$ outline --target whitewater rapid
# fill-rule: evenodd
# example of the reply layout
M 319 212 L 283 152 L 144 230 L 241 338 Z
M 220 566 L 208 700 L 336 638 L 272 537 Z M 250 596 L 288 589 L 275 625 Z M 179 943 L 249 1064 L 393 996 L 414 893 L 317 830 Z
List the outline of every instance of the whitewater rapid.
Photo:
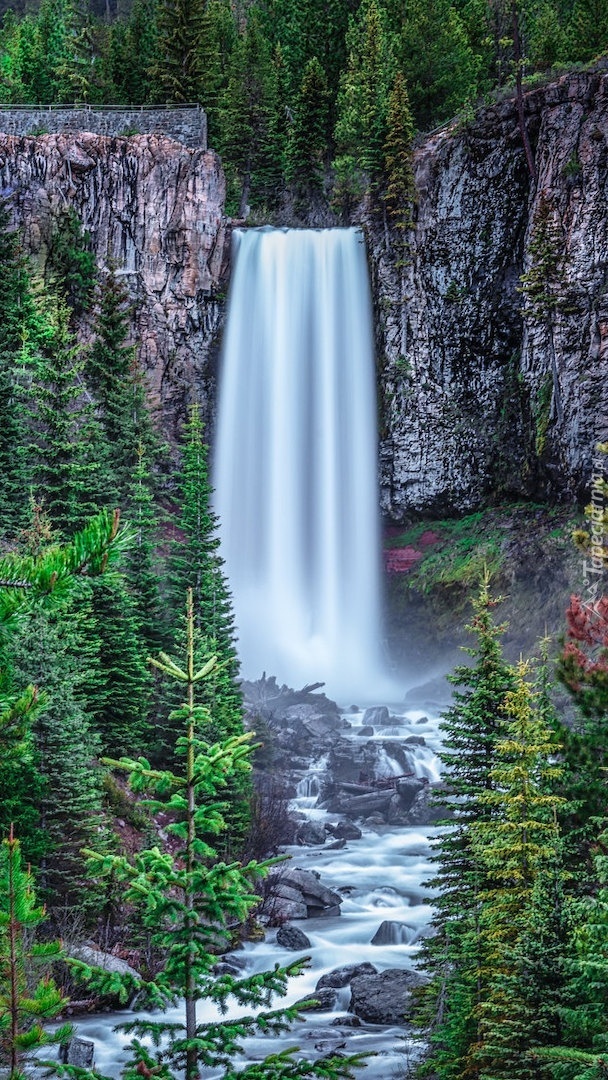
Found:
M 263 941 L 248 942 L 232 955 L 244 974 L 253 974 L 292 962 L 298 955 L 309 955 L 311 964 L 302 976 L 291 981 L 286 998 L 275 999 L 276 1006 L 314 997 L 317 980 L 332 970 L 349 964 L 370 962 L 379 970 L 415 968 L 421 941 L 428 932 L 431 915 L 431 895 L 427 884 L 434 872 L 432 845 L 440 831 L 435 825 L 405 826 L 371 826 L 362 824 L 363 836 L 338 850 L 327 847 L 286 847 L 292 865 L 319 872 L 323 884 L 342 895 L 341 916 L 312 918 L 293 922 L 308 936 L 311 945 L 300 953 L 285 950 L 277 942 L 277 929 L 269 928 Z M 312 1059 L 334 1051 L 372 1054 L 360 1080 L 392 1080 L 414 1075 L 413 1068 L 422 1047 L 406 1024 L 352 1026 L 353 1017 L 349 1012 L 350 988 L 338 990 L 338 1002 L 332 1011 L 308 1013 L 307 1019 L 279 1037 L 254 1037 L 244 1041 L 245 1055 L 243 1065 L 294 1045 Z M 389 752 L 391 742 L 408 750 L 410 768 L 416 775 L 438 781 L 440 736 L 436 719 L 420 711 L 402 711 L 393 734 L 383 727 L 372 738 L 388 748 L 385 772 L 388 777 L 399 769 Z M 95 1042 L 95 1070 L 109 1077 L 118 1077 L 125 1060 L 127 1037 L 113 1029 L 115 1025 L 133 1018 L 133 1013 L 78 1018 L 77 1035 Z M 326 764 L 320 758 L 303 777 L 291 809 L 311 819 L 335 822 L 340 818 L 316 806 L 315 783 L 321 782 Z M 389 944 L 372 945 L 372 939 L 385 919 L 398 928 Z M 350 738 L 359 741 L 363 713 L 349 714 Z M 198 1004 L 198 1019 L 220 1019 L 218 1011 L 204 1002 Z M 219 1080 L 224 1069 L 201 1069 L 202 1080 Z M 183 1007 L 164 1013 L 165 1019 L 183 1023 Z M 409 735 L 423 736 L 426 746 L 408 746 L 405 741 Z M 231 1005 L 224 1019 L 251 1011 L 239 1006 Z

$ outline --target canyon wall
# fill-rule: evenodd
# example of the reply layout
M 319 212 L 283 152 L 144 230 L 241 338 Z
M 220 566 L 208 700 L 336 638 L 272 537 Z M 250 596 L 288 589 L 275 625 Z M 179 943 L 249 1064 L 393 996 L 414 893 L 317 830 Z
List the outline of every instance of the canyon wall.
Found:
M 482 110 L 469 125 L 447 127 L 425 141 L 415 152 L 415 171 L 418 196 L 414 225 L 403 253 L 391 248 L 388 231 L 377 215 L 365 214 L 378 316 L 378 354 L 382 425 L 380 457 L 383 512 L 392 520 L 404 520 L 414 512 L 439 513 L 471 509 L 498 497 L 581 497 L 590 479 L 595 443 L 608 441 L 608 75 L 597 71 L 573 74 L 526 95 L 526 115 L 536 159 L 537 177 L 533 184 L 527 168 L 513 100 Z M 533 269 L 539 279 L 535 297 L 521 293 L 521 275 Z
M 169 438 L 175 434 L 190 399 L 212 402 L 215 394 L 215 345 L 221 325 L 226 251 L 226 225 L 223 213 L 225 186 L 220 161 L 215 152 L 189 148 L 165 136 L 152 134 L 123 138 L 68 132 L 29 137 L 0 135 L 0 190 L 23 233 L 25 246 L 43 271 L 58 218 L 67 207 L 74 207 L 88 233 L 100 268 L 113 262 L 126 283 L 135 307 L 132 323 L 132 341 L 137 344 L 152 403 Z
M 442 514 L 471 509 L 498 498 L 570 498 L 582 496 L 590 478 L 595 444 L 608 441 L 608 74 L 599 70 L 572 74 L 526 94 L 526 113 L 538 174 L 531 182 L 512 99 L 479 111 L 472 121 L 446 127 L 422 141 L 415 154 L 417 205 L 404 252 L 398 250 L 380 210 L 363 209 L 359 217 L 366 231 L 377 317 L 377 350 L 381 424 L 380 465 L 382 508 L 386 518 L 400 522 L 417 513 Z M 218 343 L 222 324 L 228 265 L 228 224 L 223 216 L 224 182 L 220 161 L 212 151 L 187 147 L 163 135 L 110 137 L 89 133 L 67 132 L 30 137 L 0 135 L 0 186 L 24 232 L 26 247 L 44 265 L 56 217 L 69 205 L 78 211 L 101 266 L 115 261 L 137 306 L 132 331 L 165 432 L 173 439 L 188 401 L 195 395 L 213 418 Z M 531 269 L 541 280 L 534 298 L 522 294 L 520 277 Z

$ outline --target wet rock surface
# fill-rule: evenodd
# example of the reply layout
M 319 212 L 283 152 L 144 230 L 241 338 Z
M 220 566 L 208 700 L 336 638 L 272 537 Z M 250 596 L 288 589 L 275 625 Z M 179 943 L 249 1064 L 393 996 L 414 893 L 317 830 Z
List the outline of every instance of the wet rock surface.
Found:
M 131 332 L 146 379 L 149 401 L 159 411 L 165 435 L 173 440 L 192 396 L 211 406 L 215 393 L 216 340 L 223 316 L 223 303 L 219 294 L 226 271 L 228 239 L 224 215 L 225 183 L 219 157 L 211 150 L 191 149 L 163 134 L 116 137 L 74 131 L 30 137 L 0 134 L 0 184 L 16 221 L 23 230 L 24 245 L 41 269 L 45 268 L 57 223 L 67 204 L 77 212 L 101 269 L 113 261 L 133 303 Z
M 372 975 L 377 974 L 377 969 L 371 963 L 363 962 L 365 963 L 349 965 L 335 969 L 321 977 L 316 986 L 317 990 L 323 987 L 327 987 L 340 988 L 351 984 L 353 979 L 362 975 Z
M 277 943 L 282 947 L 291 950 L 296 951 L 309 948 L 311 943 L 310 940 L 305 933 L 295 926 L 281 926 L 277 933 Z
M 525 94 L 526 120 L 535 152 L 537 179 L 533 185 L 526 165 L 514 99 L 480 110 L 466 128 L 450 124 L 425 139 L 415 151 L 417 206 L 406 259 L 387 246 L 385 229 L 370 219 L 367 225 L 383 367 L 381 384 L 384 433 L 380 448 L 382 505 L 388 517 L 402 522 L 413 509 L 443 518 L 449 510 L 465 511 L 483 504 L 497 489 L 510 496 L 573 497 L 589 482 L 594 445 L 608 437 L 608 314 L 604 273 L 608 260 L 608 220 L 605 209 L 606 159 L 608 140 L 608 76 L 605 62 L 594 70 L 574 73 Z M 533 264 L 534 241 L 546 220 L 557 262 L 550 320 L 520 293 L 521 277 Z
M 389 969 L 375 974 L 362 974 L 354 978 L 351 983 L 351 999 L 349 1010 L 367 1023 L 380 1024 L 402 1023 L 407 1017 L 410 1011 L 412 1002 L 412 991 L 425 982 L 424 978 L 415 971 L 403 969 Z
M 293 919 L 323 917 L 332 917 L 340 914 L 341 896 L 324 886 L 316 872 L 289 865 L 270 873 L 265 884 L 267 894 L 263 902 L 261 912 L 274 923 L 288 918 Z
M 384 824 L 413 825 L 435 820 L 438 815 L 430 806 L 432 787 L 427 777 L 416 775 L 417 756 L 427 750 L 424 735 L 414 734 L 403 716 L 394 716 L 386 706 L 374 706 L 361 713 L 342 714 L 338 705 L 322 694 L 320 684 L 297 691 L 277 684 L 273 677 L 264 677 L 256 682 L 242 682 L 247 722 L 268 745 L 273 777 L 281 777 L 287 791 L 315 797 L 317 806 L 343 819 L 337 823 L 307 819 L 296 823 L 292 832 L 287 829 L 287 814 L 282 843 L 295 842 L 304 847 L 319 847 L 327 844 L 328 837 L 349 842 L 361 837 L 359 822 Z M 302 914 L 294 908 L 290 910 L 289 917 L 300 918 Z M 372 715 L 377 727 L 371 728 L 365 722 Z M 383 730 L 392 733 L 390 738 L 381 738 Z

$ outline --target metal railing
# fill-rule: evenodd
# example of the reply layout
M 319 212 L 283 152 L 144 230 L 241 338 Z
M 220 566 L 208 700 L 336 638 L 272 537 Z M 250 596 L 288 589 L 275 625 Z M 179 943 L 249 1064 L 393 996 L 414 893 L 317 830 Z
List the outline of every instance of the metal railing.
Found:
M 152 105 L 93 105 L 89 103 L 55 103 L 47 105 L 16 103 L 0 104 L 0 111 L 46 112 L 53 111 L 122 112 L 128 113 L 139 112 L 155 112 L 193 110 L 199 113 L 203 111 L 200 103 L 183 103 Z

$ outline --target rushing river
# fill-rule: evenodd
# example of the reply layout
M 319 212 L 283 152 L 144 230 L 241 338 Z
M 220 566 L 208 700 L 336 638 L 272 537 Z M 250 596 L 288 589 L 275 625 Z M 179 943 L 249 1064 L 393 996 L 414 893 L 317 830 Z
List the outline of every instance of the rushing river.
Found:
M 286 848 L 294 865 L 319 872 L 323 883 L 343 896 L 340 917 L 299 920 L 296 924 L 308 937 L 312 946 L 302 951 L 312 959 L 306 974 L 292 981 L 285 1003 L 313 996 L 316 984 L 323 974 L 348 964 L 370 962 L 379 970 L 414 967 L 421 938 L 427 931 L 430 916 L 429 895 L 426 883 L 431 875 L 430 844 L 437 833 L 436 827 L 363 826 L 363 837 L 336 851 L 320 846 Z M 309 1012 L 307 1020 L 276 1040 L 270 1037 L 249 1039 L 244 1043 L 247 1060 L 258 1060 L 278 1049 L 298 1045 L 306 1056 L 317 1057 L 338 1048 L 346 1053 L 369 1052 L 375 1054 L 361 1074 L 363 1080 L 405 1080 L 418 1051 L 403 1024 L 387 1027 L 365 1023 L 353 1028 L 349 1011 L 350 989 L 339 989 L 337 1006 L 330 1012 Z M 401 712 L 401 723 L 393 729 L 383 729 L 374 737 L 385 745 L 392 740 L 401 745 L 408 735 L 424 736 L 427 746 L 408 747 L 412 771 L 433 781 L 438 779 L 437 722 L 418 711 Z M 112 1027 L 133 1014 L 118 1015 L 89 1017 L 78 1021 L 78 1035 L 94 1041 L 96 1070 L 110 1076 L 119 1076 L 126 1039 Z M 277 930 L 269 929 L 263 942 L 248 943 L 234 955 L 245 973 L 254 973 L 290 962 L 301 954 L 285 950 L 276 943 Z M 293 807 L 311 818 L 337 822 L 339 817 L 316 807 L 315 785 L 317 772 L 313 763 L 308 777 L 303 780 Z M 397 924 L 391 944 L 372 945 L 372 939 L 384 920 Z M 351 739 L 359 739 L 362 714 L 348 714 Z M 201 1002 L 199 1019 L 218 1016 Z M 222 1070 L 202 1070 L 206 1080 L 222 1076 Z M 387 755 L 386 776 L 395 771 L 395 762 Z M 167 1019 L 183 1020 L 180 1010 L 166 1014 Z M 237 1007 L 226 1015 L 239 1015 L 244 1011 Z

